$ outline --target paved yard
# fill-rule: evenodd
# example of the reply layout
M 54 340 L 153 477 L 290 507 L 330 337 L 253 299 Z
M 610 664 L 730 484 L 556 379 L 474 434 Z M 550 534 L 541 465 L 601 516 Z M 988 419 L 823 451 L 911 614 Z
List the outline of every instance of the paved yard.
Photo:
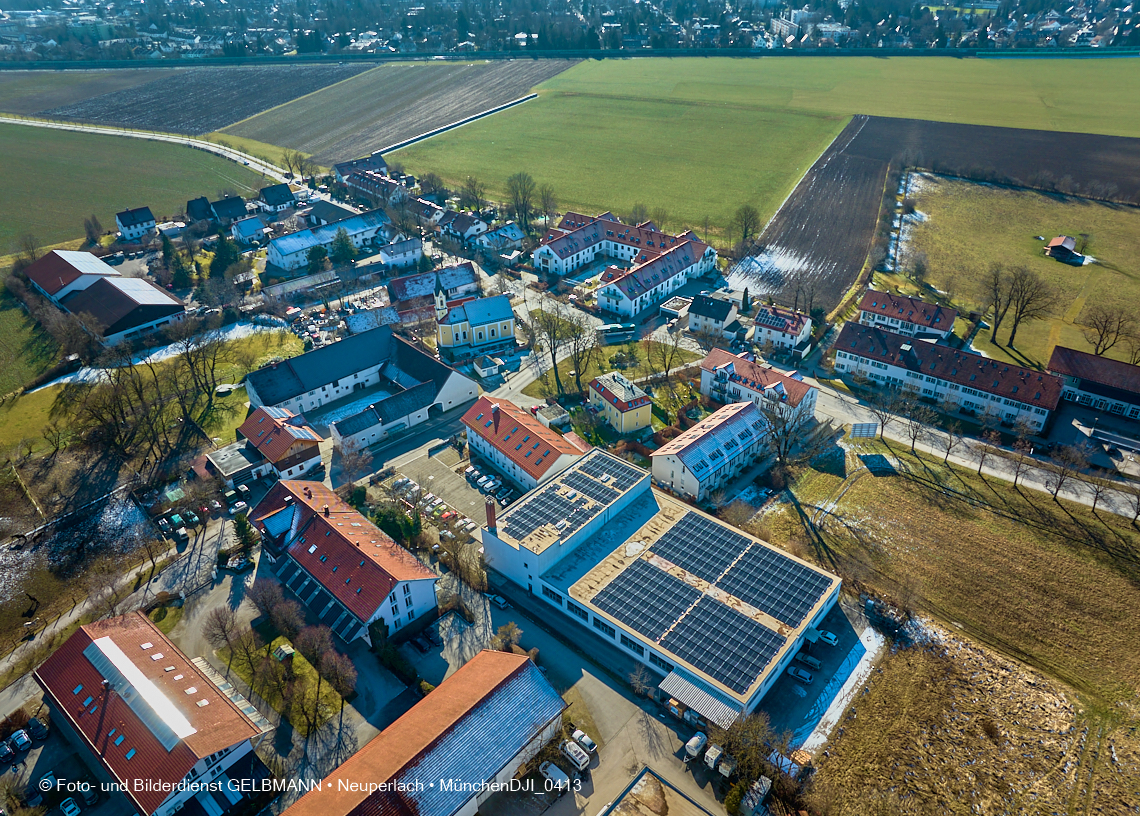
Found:
M 429 492 L 439 497 L 452 508 L 461 514 L 479 522 L 485 518 L 484 497 L 479 491 L 468 484 L 461 471 L 457 473 L 437 456 L 423 456 L 398 466 L 399 472 L 417 483 L 425 493 Z

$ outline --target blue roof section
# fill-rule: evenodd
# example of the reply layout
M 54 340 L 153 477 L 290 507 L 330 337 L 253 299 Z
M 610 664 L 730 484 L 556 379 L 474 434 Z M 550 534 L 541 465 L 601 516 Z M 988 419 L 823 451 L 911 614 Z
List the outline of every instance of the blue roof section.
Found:
M 504 294 L 491 297 L 483 298 L 465 303 L 460 307 L 465 311 L 467 319 L 472 326 L 482 325 L 493 322 L 512 320 L 514 316 L 509 297 Z
M 452 727 L 415 762 L 402 770 L 395 780 L 414 786 L 405 796 L 416 808 L 416 813 L 449 816 L 473 796 L 469 790 L 445 790 L 438 784 L 420 791 L 413 790 L 416 780 L 454 779 L 458 782 L 477 784 L 491 779 L 548 723 L 558 717 L 566 704 L 533 663 L 528 661 L 523 668 Z
M 263 523 L 270 534 L 275 538 L 279 537 L 289 530 L 294 518 L 296 510 L 295 505 L 289 505 L 264 518 Z
M 314 246 L 331 244 L 338 230 L 344 228 L 350 237 L 355 234 L 384 226 L 390 220 L 381 210 L 373 210 L 323 226 L 300 231 L 274 239 L 270 242 L 281 255 L 288 255 L 307 250 Z

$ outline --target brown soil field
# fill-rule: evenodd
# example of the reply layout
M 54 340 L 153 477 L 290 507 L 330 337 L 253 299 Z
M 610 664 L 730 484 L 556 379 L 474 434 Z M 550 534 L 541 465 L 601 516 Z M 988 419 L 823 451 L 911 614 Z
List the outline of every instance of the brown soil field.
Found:
M 148 83 L 92 96 L 76 102 L 37 111 L 46 116 L 84 122 L 195 135 L 209 133 L 234 122 L 367 71 L 372 66 L 354 63 L 349 65 L 312 64 L 253 67 L 222 67 L 196 68 L 177 72 Z
M 429 63 L 384 65 L 329 89 L 278 107 L 226 128 L 225 133 L 308 152 L 318 163 L 326 165 L 355 158 L 524 96 L 536 85 L 576 64 L 571 61 L 539 60 L 518 60 L 487 63 Z
M 880 117 L 856 116 L 824 154 L 820 157 L 762 233 L 750 257 L 741 262 L 732 273 L 739 286 L 751 281 L 783 302 L 791 303 L 800 282 L 815 282 L 815 304 L 829 310 L 838 303 L 862 270 L 873 236 L 888 165 L 912 166 L 983 181 L 1035 188 L 1121 202 L 1140 203 L 1140 139 L 1099 135 L 966 125 Z
M 127 70 L 77 71 L 0 71 L 0 111 L 26 115 L 47 109 L 75 104 L 92 97 L 141 85 L 172 75 L 176 69 L 132 69 Z

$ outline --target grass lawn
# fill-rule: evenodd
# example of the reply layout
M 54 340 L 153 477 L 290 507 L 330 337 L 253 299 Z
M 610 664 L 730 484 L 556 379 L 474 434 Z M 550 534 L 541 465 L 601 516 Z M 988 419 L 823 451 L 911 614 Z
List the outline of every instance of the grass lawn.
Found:
M 166 605 L 165 604 L 150 611 L 148 616 L 164 634 L 169 635 L 181 619 L 183 614 L 183 610 L 182 606 Z
M 953 294 L 960 309 L 978 308 L 978 285 L 993 263 L 1030 268 L 1045 278 L 1060 295 L 1054 318 L 1021 325 L 1018 330 L 1016 351 L 1006 348 L 1009 332 L 1008 317 L 999 334 L 999 345 L 991 344 L 989 331 L 982 330 L 975 339 L 975 347 L 987 356 L 1027 365 L 1045 365 L 1055 344 L 1091 351 L 1078 328 L 1085 307 L 1097 304 L 1140 304 L 1140 210 L 1021 190 L 1014 190 L 932 177 L 918 198 L 917 207 L 930 218 L 913 232 L 912 248 L 926 253 L 929 267 L 928 283 Z M 1034 236 L 1077 235 L 1090 235 L 1087 251 L 1098 263 L 1076 268 L 1043 256 L 1043 244 Z M 1123 346 L 1109 351 L 1110 357 L 1125 353 Z
M 22 386 L 49 368 L 59 360 L 59 347 L 52 336 L 41 329 L 36 321 L 27 314 L 21 303 L 5 289 L 0 289 L 0 395 L 9 393 Z
M 600 361 L 593 364 L 582 374 L 581 379 L 584 390 L 591 379 L 599 375 L 617 369 L 609 360 L 620 350 L 628 349 L 630 344 L 603 347 Z M 553 374 L 549 370 L 541 377 L 522 389 L 524 394 L 536 398 L 541 398 L 553 395 L 555 390 Z M 637 355 L 637 364 L 620 371 L 624 376 L 634 380 L 652 373 L 646 363 L 645 347 L 643 343 L 638 343 L 634 345 Z M 568 359 L 560 362 L 558 366 L 559 375 L 564 388 L 571 391 L 575 388 L 575 378 L 570 375 L 574 364 Z M 680 348 L 677 355 L 677 368 L 703 357 L 703 355 Z M 657 345 L 656 341 L 650 341 Z
M 280 167 L 284 148 L 252 139 L 224 132 L 213 132 L 202 136 L 203 139 L 244 152 Z M 308 157 L 307 153 L 301 154 Z
M 128 138 L 42 129 L 28 126 L 4 124 L 0 126 L 0 151 L 7 167 L 20 169 L 8 176 L 6 193 L 0 200 L 0 251 L 8 252 L 19 236 L 29 232 L 46 244 L 83 236 L 83 219 L 94 213 L 105 228 L 114 229 L 114 214 L 128 207 L 149 206 L 158 218 L 181 211 L 188 199 L 203 195 L 212 197 L 228 189 L 250 196 L 259 186 L 260 175 L 210 153 L 170 144 Z
M 1007 481 L 979 479 L 973 471 L 943 466 L 937 457 L 911 456 L 905 445 L 858 439 L 857 452 L 898 457 L 904 470 L 898 476 L 863 476 L 851 484 L 824 525 L 814 556 L 824 565 L 889 597 L 914 599 L 916 606 L 975 638 L 1050 675 L 1098 702 L 1132 697 L 1140 680 L 1140 632 L 1134 622 L 1140 603 L 1140 534 L 1128 519 L 1075 504 L 1054 502 L 1047 494 L 1013 489 Z M 806 513 L 826 499 L 796 496 Z M 851 470 L 858 464 L 849 453 L 846 466 Z

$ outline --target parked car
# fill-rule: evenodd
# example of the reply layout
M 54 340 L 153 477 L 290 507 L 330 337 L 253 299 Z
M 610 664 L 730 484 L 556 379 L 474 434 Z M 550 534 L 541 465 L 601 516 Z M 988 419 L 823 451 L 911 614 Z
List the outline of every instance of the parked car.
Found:
M 217 500 L 212 500 L 210 503 L 211 512 L 216 513 L 221 513 L 223 508 L 222 503 Z
M 421 653 L 425 653 L 427 650 L 421 642 L 418 637 L 409 640 L 409 642 L 415 649 Z
M 24 729 L 18 729 L 11 735 L 10 742 L 13 748 L 17 751 L 24 751 L 29 750 L 32 746 L 32 740 Z
M 473 473 L 474 473 L 478 470 L 473 465 L 469 465 L 464 472 L 465 478 L 470 479 Z
M 473 467 L 466 471 L 465 472 L 465 476 L 468 481 L 475 484 L 476 482 L 485 475 L 478 469 Z
M 493 604 L 504 610 L 510 608 L 510 604 L 502 596 L 496 595 L 492 595 L 488 597 Z
M 75 801 L 74 798 L 69 797 L 60 802 L 60 810 L 63 816 L 79 816 L 81 809 Z
M 483 476 L 476 481 L 476 486 L 482 490 L 489 482 L 493 481 L 493 476 L 488 474 Z
M 247 512 L 249 508 L 248 504 L 244 501 L 239 501 L 230 508 L 229 513 L 232 516 Z
M 481 493 L 490 494 L 503 484 L 497 479 L 493 479 L 481 487 L 480 486 Z
M 170 516 L 169 520 L 172 527 L 175 528 L 183 527 L 185 524 L 183 517 L 179 513 L 175 513 Z
M 838 641 L 837 636 L 829 631 L 824 630 L 820 630 L 819 635 L 819 639 L 830 646 L 836 646 Z
M 6 764 L 12 761 L 15 757 L 16 753 L 7 740 L 0 740 L 0 763 Z
M 449 530 L 444 530 L 440 531 L 440 537 L 444 539 L 451 540 L 455 540 L 455 535 Z
M 194 511 L 189 510 L 185 512 L 185 520 L 189 526 L 199 526 L 200 520 L 198 516 Z
M 585 732 L 580 729 L 573 731 L 572 737 L 580 746 L 591 754 L 596 752 L 597 748 L 596 744 Z
M 589 755 L 580 745 L 573 741 L 567 740 L 560 747 L 561 752 L 574 766 L 578 771 L 583 772 L 588 770 L 590 761 Z
M 172 531 L 171 523 L 164 518 L 160 518 L 157 523 L 160 530 L 164 535 L 169 535 Z
M 441 502 L 437 506 L 432 509 L 432 517 L 439 519 L 447 510 L 447 506 Z
M 512 503 L 515 500 L 516 496 L 513 490 L 511 490 L 499 500 L 500 505 L 505 507 Z
M 34 740 L 43 740 L 47 738 L 49 732 L 47 727 L 42 721 L 37 718 L 31 718 L 28 722 L 26 729 Z
M 495 498 L 501 499 L 508 495 L 511 491 L 511 488 L 508 486 L 504 486 L 495 492 Z
M 442 640 L 435 626 L 429 626 L 425 631 L 425 635 L 432 644 L 437 647 L 441 647 L 443 644 Z
M 551 762 L 548 761 L 541 764 L 539 770 L 541 774 L 553 787 L 561 792 L 569 789 L 571 784 L 568 776 L 559 768 Z
M 440 516 L 440 520 L 443 521 L 448 522 L 458 517 L 458 513 L 453 510 L 447 510 Z
M 410 483 L 412 481 L 406 477 L 400 477 L 393 482 L 392 487 L 395 490 L 399 490 Z
M 427 493 L 422 496 L 419 503 L 422 507 L 426 507 L 436 500 L 437 498 L 433 493 Z
M 810 672 L 796 666 L 790 666 L 787 671 L 789 675 L 806 684 L 811 684 L 813 680 L 813 676 Z

